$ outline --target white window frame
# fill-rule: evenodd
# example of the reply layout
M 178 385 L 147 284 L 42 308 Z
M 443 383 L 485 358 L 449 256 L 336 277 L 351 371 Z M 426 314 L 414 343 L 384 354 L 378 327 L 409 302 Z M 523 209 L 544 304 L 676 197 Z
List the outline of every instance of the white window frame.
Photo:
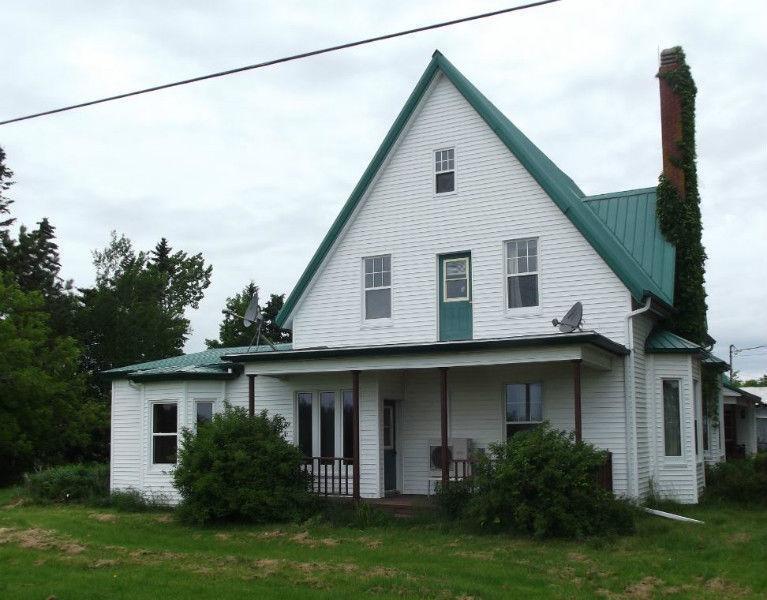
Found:
M 177 455 L 178 455 L 179 443 L 178 442 L 181 414 L 180 402 L 178 400 L 164 399 L 149 402 L 149 434 L 150 438 L 149 449 L 149 463 L 151 470 L 157 471 L 161 471 L 168 468 L 172 468 L 178 464 L 178 457 L 175 463 L 156 463 L 154 460 L 154 443 L 155 437 L 175 437 L 176 441 Z M 154 433 L 154 406 L 164 404 L 172 404 L 176 406 L 176 431 L 173 433 Z
M 520 237 L 507 239 L 503 241 L 502 245 L 503 275 L 503 293 L 504 309 L 507 317 L 522 316 L 532 314 L 540 314 L 542 310 L 541 273 L 541 237 L 534 235 Z M 512 307 L 509 306 L 509 279 L 512 277 L 527 276 L 525 275 L 537 275 L 537 304 L 532 306 Z M 527 242 L 533 240 L 536 242 L 536 270 L 514 273 L 509 273 L 508 245 L 512 243 Z
M 685 394 L 684 380 L 679 377 L 660 377 L 660 401 L 662 433 L 661 443 L 663 446 L 663 451 L 662 455 L 666 463 L 686 463 L 685 432 L 684 405 L 684 392 Z M 680 454 L 670 455 L 666 454 L 666 429 L 665 408 L 664 381 L 676 381 L 678 384 L 678 400 L 679 424 Z
M 311 396 L 312 457 L 321 457 L 321 394 L 334 394 L 334 457 L 339 458 L 343 456 L 343 433 L 344 429 L 343 404 L 343 394 L 350 391 L 349 388 L 334 389 L 330 388 L 319 388 L 313 389 L 303 388 L 294 391 L 294 445 L 299 446 L 300 423 L 298 411 L 298 400 L 299 394 L 307 394 Z
M 372 328 L 391 325 L 394 309 L 393 286 L 393 274 L 394 268 L 392 255 L 389 253 L 382 253 L 366 256 L 361 258 L 361 319 L 363 327 L 368 328 Z M 369 290 L 381 290 L 383 289 L 389 289 L 390 305 L 390 312 L 389 317 L 373 318 L 367 318 L 366 311 L 367 296 L 366 293 Z M 389 258 L 389 285 L 366 287 L 366 260 Z
M 470 301 L 471 297 L 471 271 L 470 256 L 463 256 L 461 257 L 442 257 L 442 301 L 446 303 L 453 302 L 463 302 Z M 450 262 L 463 262 L 465 266 L 466 279 L 467 283 L 466 290 L 466 295 L 461 297 L 451 298 L 447 298 L 447 270 L 448 272 L 447 265 Z
M 508 425 L 529 425 L 531 426 L 540 425 L 545 421 L 544 412 L 545 407 L 544 392 L 544 386 L 542 381 L 511 381 L 503 384 L 501 393 L 502 399 L 501 405 L 503 429 L 502 439 L 508 439 Z M 507 387 L 511 385 L 526 385 L 526 390 L 532 385 L 536 385 L 540 386 L 541 400 L 541 420 L 515 421 L 509 421 L 507 411 Z
M 433 195 L 436 197 L 442 197 L 456 194 L 458 189 L 457 164 L 457 154 L 455 146 L 445 146 L 432 150 L 432 163 Z M 446 192 L 437 192 L 437 175 L 439 174 L 453 172 L 453 190 Z M 452 159 L 453 164 L 452 168 L 437 168 L 437 154 L 441 152 L 449 152 L 452 151 L 453 158 Z M 439 162 L 444 162 L 441 158 Z

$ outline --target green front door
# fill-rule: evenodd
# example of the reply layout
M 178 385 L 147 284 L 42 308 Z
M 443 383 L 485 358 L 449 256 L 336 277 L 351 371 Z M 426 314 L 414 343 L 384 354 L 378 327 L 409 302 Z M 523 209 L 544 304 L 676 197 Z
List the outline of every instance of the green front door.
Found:
M 439 256 L 439 317 L 440 341 L 472 339 L 471 267 L 471 256 L 469 252 Z

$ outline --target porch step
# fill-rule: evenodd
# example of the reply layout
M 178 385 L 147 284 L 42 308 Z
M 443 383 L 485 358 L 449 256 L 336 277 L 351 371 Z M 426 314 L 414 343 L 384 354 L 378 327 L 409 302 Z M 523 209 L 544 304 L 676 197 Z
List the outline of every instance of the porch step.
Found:
M 398 495 L 384 498 L 367 500 L 368 503 L 385 512 L 397 518 L 407 519 L 426 514 L 434 510 L 435 506 L 433 499 L 427 496 L 405 495 Z

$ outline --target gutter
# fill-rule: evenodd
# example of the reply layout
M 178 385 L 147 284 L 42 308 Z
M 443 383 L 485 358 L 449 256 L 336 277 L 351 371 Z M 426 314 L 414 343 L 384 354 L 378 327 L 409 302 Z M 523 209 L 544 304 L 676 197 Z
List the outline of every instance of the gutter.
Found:
M 456 352 L 489 349 L 528 347 L 555 345 L 590 344 L 616 355 L 626 355 L 630 352 L 626 347 L 597 333 L 578 333 L 576 334 L 554 334 L 543 336 L 461 341 L 453 342 L 439 342 L 428 344 L 413 344 L 354 347 L 324 347 L 285 351 L 232 354 L 223 356 L 222 359 L 238 363 L 247 362 L 285 360 L 294 360 L 351 356 L 380 355 L 391 355 Z
M 629 312 L 626 316 L 627 345 L 629 353 L 625 361 L 625 375 L 624 380 L 625 384 L 626 436 L 627 462 L 628 476 L 627 487 L 628 497 L 639 497 L 638 480 L 638 469 L 636 423 L 635 350 L 633 321 L 635 317 L 647 312 L 651 309 L 653 298 L 648 296 L 644 306 L 636 310 Z

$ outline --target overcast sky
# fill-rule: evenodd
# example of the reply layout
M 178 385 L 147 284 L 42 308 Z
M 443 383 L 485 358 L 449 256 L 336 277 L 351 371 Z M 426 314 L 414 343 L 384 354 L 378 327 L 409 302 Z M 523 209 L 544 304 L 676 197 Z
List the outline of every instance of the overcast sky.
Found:
M 717 353 L 726 359 L 728 344 L 744 347 L 767 343 L 767 196 L 767 35 L 767 5 L 760 1 L 721 2 L 648 0 L 630 2 L 565 0 L 561 3 L 54 116 L 0 127 L 0 141 L 18 181 L 11 191 L 19 221 L 31 225 L 46 215 L 57 228 L 65 276 L 84 286 L 92 283 L 91 249 L 104 246 L 113 228 L 129 236 L 138 248 L 149 248 L 165 235 L 175 248 L 202 253 L 214 267 L 212 284 L 199 310 L 190 314 L 194 331 L 186 350 L 202 350 L 205 337 L 216 337 L 223 301 L 252 279 L 266 292 L 289 292 L 384 136 L 437 47 L 588 194 L 655 185 L 661 166 L 657 63 L 659 49 L 682 44 L 698 86 L 698 144 L 711 334 L 718 340 Z M 384 2 L 125 1 L 37 2 L 4 0 L 0 28 L 0 119 L 410 27 L 513 5 L 515 0 Z M 767 352 L 739 356 L 735 365 L 746 376 L 767 372 Z

